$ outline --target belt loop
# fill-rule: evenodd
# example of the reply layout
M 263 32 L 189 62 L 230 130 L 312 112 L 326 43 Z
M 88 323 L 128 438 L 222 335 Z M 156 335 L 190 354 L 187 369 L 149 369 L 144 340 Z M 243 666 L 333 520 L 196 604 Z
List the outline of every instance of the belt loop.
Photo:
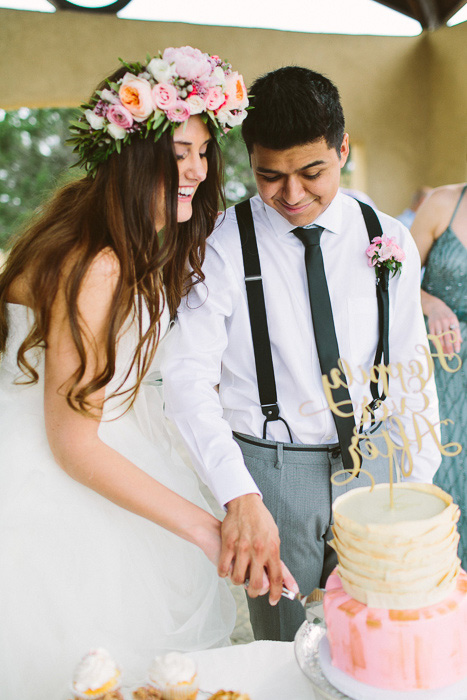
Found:
M 279 442 L 277 444 L 277 458 L 275 466 L 276 469 L 281 469 L 283 464 L 283 443 Z

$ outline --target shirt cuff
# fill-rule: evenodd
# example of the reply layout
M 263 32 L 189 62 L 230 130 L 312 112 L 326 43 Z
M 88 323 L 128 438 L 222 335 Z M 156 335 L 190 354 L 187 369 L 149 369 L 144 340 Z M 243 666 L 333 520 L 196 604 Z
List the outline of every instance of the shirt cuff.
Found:
M 219 504 L 225 509 L 227 503 L 236 498 L 251 493 L 258 494 L 262 499 L 262 495 L 255 482 L 244 464 L 240 465 L 237 462 L 233 463 L 229 461 L 224 463 L 213 470 L 208 475 L 209 481 L 208 485 Z

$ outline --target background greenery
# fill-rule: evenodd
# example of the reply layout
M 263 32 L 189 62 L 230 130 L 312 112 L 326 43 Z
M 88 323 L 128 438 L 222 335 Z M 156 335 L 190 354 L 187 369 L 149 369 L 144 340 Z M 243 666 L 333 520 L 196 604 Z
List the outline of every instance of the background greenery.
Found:
M 75 109 L 34 109 L 22 108 L 15 111 L 0 111 L 0 249 L 5 249 L 12 237 L 50 193 L 58 186 L 79 175 L 79 171 L 68 168 L 76 159 L 70 148 L 65 142 L 68 137 L 68 122 L 76 116 Z M 226 160 L 226 180 L 225 191 L 228 206 L 257 192 L 249 165 L 247 152 L 240 135 L 240 128 L 231 130 L 223 141 L 222 149 Z

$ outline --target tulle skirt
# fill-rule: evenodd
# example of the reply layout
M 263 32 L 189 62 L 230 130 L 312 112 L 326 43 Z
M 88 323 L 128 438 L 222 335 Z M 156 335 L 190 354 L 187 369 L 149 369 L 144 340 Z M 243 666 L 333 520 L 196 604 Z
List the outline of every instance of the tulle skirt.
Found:
M 123 684 L 131 685 L 143 679 L 154 655 L 170 650 L 190 651 L 228 644 L 236 615 L 232 597 L 213 566 L 196 546 L 117 506 L 71 478 L 55 463 L 46 439 L 43 411 L 43 390 L 40 384 L 33 387 L 14 387 L 8 376 L 0 374 L 0 696 L 1 700 L 60 700 L 70 697 L 69 686 L 75 664 L 92 647 L 105 646 L 123 670 Z M 101 423 L 99 437 L 162 483 L 205 508 L 194 474 L 171 449 L 163 418 L 161 400 L 155 387 L 143 385 L 134 409 L 116 420 Z

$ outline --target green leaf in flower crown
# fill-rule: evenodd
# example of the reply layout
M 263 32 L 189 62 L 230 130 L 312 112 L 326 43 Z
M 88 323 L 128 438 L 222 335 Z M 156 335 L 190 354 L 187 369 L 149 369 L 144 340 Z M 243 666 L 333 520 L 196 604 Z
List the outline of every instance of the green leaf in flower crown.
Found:
M 127 62 L 120 58 L 118 60 L 121 62 L 122 66 L 126 68 L 129 71 L 135 74 L 137 74 L 141 72 L 143 72 L 144 68 L 142 64 L 138 62 Z
M 158 117 L 154 116 L 152 125 L 152 129 L 157 129 L 162 123 L 166 117 L 166 116 L 163 112 L 159 112 L 157 116 Z M 154 111 L 154 115 L 156 114 Z
M 81 131 L 89 131 L 90 129 L 90 125 L 86 122 L 82 121 L 84 122 L 75 121 L 75 120 L 70 122 L 70 128 L 73 128 L 72 127 Z

